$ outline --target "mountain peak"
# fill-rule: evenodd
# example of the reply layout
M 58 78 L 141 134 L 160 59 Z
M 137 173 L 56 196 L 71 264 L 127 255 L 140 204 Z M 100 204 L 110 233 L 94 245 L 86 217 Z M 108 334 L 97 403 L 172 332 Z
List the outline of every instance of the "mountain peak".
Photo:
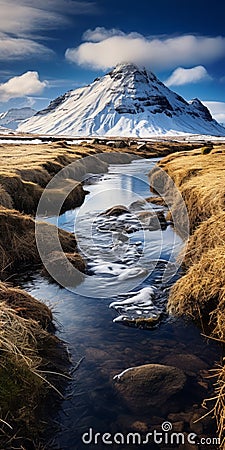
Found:
M 148 70 L 143 66 L 138 66 L 132 63 L 122 63 L 124 64 L 119 64 L 112 70 L 108 73 L 113 79 L 119 79 L 123 80 L 125 78 L 133 78 L 134 81 L 146 83 L 157 80 L 157 77 L 149 70 Z
M 144 68 L 144 66 L 139 66 L 133 63 L 132 63 L 126 62 L 128 63 L 120 63 L 115 66 L 112 70 L 112 72 L 124 71 L 133 72 L 137 72 L 142 71 Z
M 225 129 L 214 120 L 206 107 L 197 99 L 189 103 L 167 87 L 150 71 L 131 63 L 126 63 L 118 65 L 108 73 L 87 86 L 71 91 L 51 102 L 50 106 L 37 114 L 19 127 L 18 131 L 23 131 L 37 133 L 63 134 L 81 136 L 121 136 L 146 137 L 165 134 L 169 135 L 186 134 L 200 134 L 225 135 Z

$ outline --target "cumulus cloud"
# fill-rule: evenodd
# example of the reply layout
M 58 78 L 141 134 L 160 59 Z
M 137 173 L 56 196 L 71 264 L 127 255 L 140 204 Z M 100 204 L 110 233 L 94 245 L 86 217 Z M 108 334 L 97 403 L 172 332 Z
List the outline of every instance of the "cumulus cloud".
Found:
M 84 35 L 87 41 L 77 47 L 67 49 L 66 54 L 67 60 L 93 69 L 100 69 L 104 70 L 112 67 L 119 63 L 131 62 L 140 65 L 144 65 L 155 70 L 172 69 L 178 66 L 189 67 L 190 65 L 201 64 L 222 58 L 225 54 L 225 38 L 220 36 L 216 37 L 210 37 L 187 35 L 169 38 L 147 38 L 136 33 L 125 34 L 119 30 L 107 30 L 103 28 L 97 27 L 94 31 L 88 30 Z
M 204 66 L 200 65 L 189 69 L 186 69 L 182 67 L 178 67 L 171 75 L 166 81 L 165 83 L 168 87 L 171 86 L 177 86 L 186 84 L 191 83 L 195 83 L 201 81 L 207 80 L 211 80 L 211 78 L 208 73 Z
M 89 13 L 90 14 L 95 11 L 95 4 L 88 1 L 58 0 L 15 0 L 0 0 L 0 58 L 5 60 L 14 58 L 19 59 L 32 56 L 40 57 L 52 54 L 54 53 L 46 46 L 37 42 L 40 39 L 46 39 L 46 31 L 67 25 L 70 21 L 72 15 L 76 15 Z M 38 33 L 43 33 L 40 37 Z
M 212 115 L 218 122 L 223 124 L 225 127 L 225 102 L 211 101 L 202 101 L 202 102 L 210 111 Z
M 0 84 L 0 101 L 5 102 L 10 99 L 33 95 L 41 93 L 47 85 L 47 81 L 40 81 L 38 72 L 33 71 L 29 71 L 21 75 L 14 77 L 10 79 L 5 83 Z

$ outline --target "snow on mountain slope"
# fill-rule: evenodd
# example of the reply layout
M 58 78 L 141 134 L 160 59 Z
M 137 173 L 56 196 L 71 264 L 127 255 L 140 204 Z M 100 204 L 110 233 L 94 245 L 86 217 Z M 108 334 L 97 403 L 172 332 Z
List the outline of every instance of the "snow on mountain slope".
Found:
M 29 107 L 26 107 L 22 108 L 12 108 L 5 112 L 1 113 L 0 114 L 0 126 L 5 126 L 11 129 L 15 129 L 19 126 L 21 122 L 33 116 L 37 111 Z
M 14 135 L 14 131 L 11 129 L 4 127 L 0 126 L 0 135 Z
M 48 108 L 39 112 L 19 126 L 18 131 L 47 134 L 59 134 L 79 136 L 120 136 L 147 137 L 159 135 L 174 135 L 187 133 L 194 134 L 220 135 L 225 136 L 225 129 L 214 120 L 206 107 L 197 99 L 189 103 L 168 88 L 151 72 L 144 69 L 140 69 L 132 64 L 121 64 L 104 76 L 95 80 L 91 85 L 71 91 L 51 102 Z

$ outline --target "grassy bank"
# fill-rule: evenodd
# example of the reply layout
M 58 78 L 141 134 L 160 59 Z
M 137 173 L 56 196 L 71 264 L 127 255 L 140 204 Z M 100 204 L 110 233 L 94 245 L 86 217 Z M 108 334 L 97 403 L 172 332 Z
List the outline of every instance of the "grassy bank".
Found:
M 185 315 L 190 317 L 201 325 L 205 334 L 209 334 L 223 344 L 225 343 L 225 222 L 225 145 L 220 144 L 207 151 L 202 149 L 171 155 L 160 161 L 159 166 L 174 182 L 184 200 L 189 217 L 190 233 L 183 256 L 183 265 L 185 273 L 175 284 L 171 290 L 168 305 L 169 312 L 179 315 Z M 150 175 L 150 182 L 154 189 L 158 191 L 169 206 L 171 211 L 170 215 L 176 218 L 178 232 L 182 235 L 183 219 L 183 204 L 179 202 L 172 183 L 156 168 Z M 215 412 L 218 424 L 218 430 L 222 441 L 221 448 L 225 448 L 223 435 L 225 423 L 225 371 L 222 367 L 217 373 L 218 377 L 216 392 L 217 399 L 215 408 Z
M 193 148 L 193 144 L 168 143 L 170 142 L 142 144 L 120 141 L 112 142 L 108 145 L 97 140 L 79 145 L 71 145 L 63 140 L 47 144 L 33 145 L 0 144 L 0 224 L 1 228 L 0 245 L 0 351 L 0 448 L 39 448 L 37 439 L 42 430 L 42 425 L 38 426 L 41 403 L 48 398 L 50 384 L 59 385 L 60 376 L 54 377 L 50 372 L 64 372 L 68 362 L 66 348 L 55 338 L 52 313 L 49 308 L 20 289 L 11 286 L 5 282 L 10 276 L 25 268 L 42 267 L 35 239 L 35 224 L 34 217 L 40 197 L 50 180 L 65 167 L 67 177 L 56 187 L 52 186 L 46 198 L 46 214 L 54 214 L 58 201 L 65 196 L 66 192 L 71 191 L 64 202 L 61 212 L 79 206 L 83 203 L 86 193 L 81 182 L 83 176 L 87 173 L 105 173 L 110 163 L 128 163 L 135 157 L 155 157 L 167 155 L 174 151 L 189 150 Z M 59 240 L 68 260 L 81 271 L 85 271 L 85 262 L 79 254 L 75 236 L 59 230 Z M 53 244 L 50 239 L 45 248 L 45 252 L 51 262 L 61 265 Z M 41 223 L 41 235 L 51 234 L 52 225 Z M 72 168 L 67 166 L 73 162 L 77 162 Z M 85 156 L 92 156 L 88 160 Z

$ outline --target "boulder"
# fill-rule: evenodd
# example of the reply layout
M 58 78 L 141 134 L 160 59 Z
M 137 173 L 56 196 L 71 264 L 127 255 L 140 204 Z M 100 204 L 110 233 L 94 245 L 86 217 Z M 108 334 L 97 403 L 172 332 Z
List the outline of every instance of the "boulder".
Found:
M 186 377 L 183 371 L 175 367 L 157 364 L 148 364 L 128 369 L 114 377 L 115 383 L 115 388 L 127 404 L 130 409 L 136 412 L 140 412 L 149 408 L 159 408 L 166 404 L 168 399 L 183 389 L 186 381 Z
M 160 229 L 165 230 L 167 226 L 167 222 L 165 217 L 163 211 L 142 211 L 137 214 L 137 218 L 143 223 L 148 226 L 150 231 L 154 231 Z
M 144 151 L 148 150 L 148 148 L 146 144 L 144 143 L 141 144 L 137 146 L 137 151 Z
M 159 325 L 161 314 L 159 313 L 158 315 L 150 317 L 145 317 L 131 318 L 124 316 L 121 319 L 121 321 L 124 325 L 142 329 L 152 329 Z M 114 323 L 115 322 L 118 320 L 114 319 Z
M 116 217 L 126 213 L 128 213 L 130 212 L 127 207 L 126 207 L 122 205 L 116 205 L 118 206 L 114 206 L 106 210 L 102 215 L 111 216 L 116 216 Z
M 107 140 L 106 145 L 112 148 L 124 148 L 128 146 L 128 145 L 125 141 L 121 140 L 110 140 L 112 141 L 108 141 Z
M 139 200 L 132 202 L 129 206 L 129 208 L 132 212 L 139 211 L 144 209 L 147 203 L 145 200 Z
M 208 367 L 206 363 L 201 359 L 197 356 L 193 354 L 171 354 L 167 356 L 166 356 L 163 361 L 166 364 L 170 364 L 180 368 L 181 369 L 188 375 L 192 376 L 197 374 L 200 370 L 207 369 Z

